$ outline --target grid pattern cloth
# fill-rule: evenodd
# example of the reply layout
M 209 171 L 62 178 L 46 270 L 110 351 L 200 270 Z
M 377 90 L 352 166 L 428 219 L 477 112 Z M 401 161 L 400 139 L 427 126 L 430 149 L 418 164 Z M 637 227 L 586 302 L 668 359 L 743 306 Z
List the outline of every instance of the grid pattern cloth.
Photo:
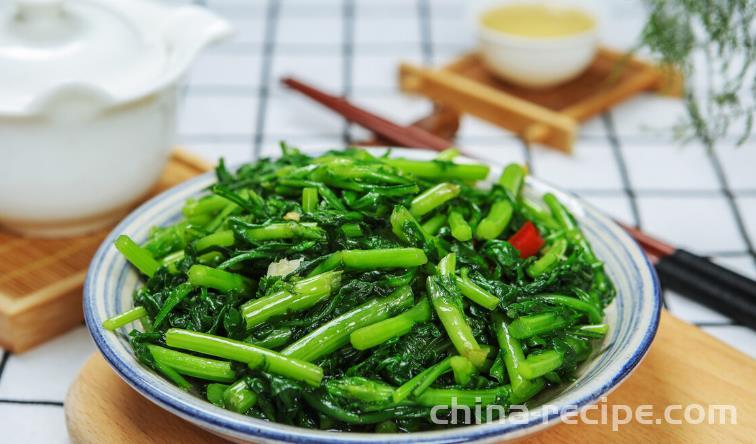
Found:
M 196 64 L 188 80 L 179 119 L 179 143 L 212 161 L 222 156 L 231 164 L 276 153 L 279 140 L 301 147 L 338 147 L 369 134 L 294 92 L 285 91 L 277 81 L 284 74 L 295 75 L 405 124 L 431 113 L 430 101 L 400 94 L 396 80 L 398 62 L 407 61 L 431 65 L 443 63 L 473 47 L 474 39 L 465 20 L 470 3 L 460 0 L 209 0 L 200 2 L 232 21 L 238 31 L 232 39 L 208 51 Z M 737 150 L 726 140 L 712 153 L 695 144 L 680 148 L 671 138 L 669 129 L 685 112 L 680 101 L 647 94 L 634 99 L 582 125 L 572 158 L 537 145 L 530 149 L 506 131 L 471 117 L 463 118 L 457 142 L 472 155 L 499 165 L 514 161 L 527 163 L 533 174 L 578 195 L 615 218 L 635 225 L 673 244 L 707 256 L 746 275 L 756 278 L 756 138 Z M 62 406 L 66 391 L 86 357 L 95 349 L 83 326 L 23 355 L 0 354 L 0 427 L 3 443 L 67 442 Z M 663 296 L 668 311 L 756 358 L 756 334 L 728 318 L 669 291 Z M 640 0 L 616 0 L 600 3 L 603 21 L 602 42 L 611 47 L 626 48 L 633 44 L 645 19 Z

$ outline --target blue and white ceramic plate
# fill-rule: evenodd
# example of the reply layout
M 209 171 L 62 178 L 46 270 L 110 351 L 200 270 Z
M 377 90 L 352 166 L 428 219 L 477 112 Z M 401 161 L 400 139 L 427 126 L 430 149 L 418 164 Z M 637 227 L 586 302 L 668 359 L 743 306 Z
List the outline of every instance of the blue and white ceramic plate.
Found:
M 132 307 L 132 293 L 140 284 L 139 277 L 112 244 L 118 235 L 127 234 L 139 242 L 146 240 L 150 226 L 172 224 L 181 217 L 181 209 L 186 199 L 198 195 L 216 179 L 209 173 L 184 183 L 161 194 L 139 207 L 118 225 L 99 248 L 89 269 L 84 290 L 84 310 L 86 322 L 96 344 L 113 369 L 130 385 L 145 397 L 173 413 L 201 427 L 231 440 L 242 442 L 276 441 L 310 443 L 381 443 L 396 439 L 412 443 L 487 441 L 521 438 L 559 422 L 561 412 L 577 409 L 595 403 L 614 389 L 633 371 L 646 353 L 656 333 L 660 311 L 660 287 L 653 268 L 640 248 L 624 231 L 605 216 L 588 205 L 536 179 L 529 178 L 524 192 L 533 198 L 550 191 L 557 194 L 574 213 L 599 258 L 604 261 L 607 272 L 617 287 L 617 297 L 607 310 L 607 321 L 610 326 L 602 351 L 582 366 L 577 380 L 550 397 L 547 406 L 533 407 L 524 415 L 511 416 L 502 421 L 445 430 L 400 435 L 341 433 L 305 429 L 259 420 L 224 410 L 179 389 L 138 363 L 125 339 L 100 327 L 103 320 Z M 394 149 L 393 155 L 426 160 L 434 155 L 430 151 Z M 493 171 L 498 174 L 501 169 L 494 167 Z

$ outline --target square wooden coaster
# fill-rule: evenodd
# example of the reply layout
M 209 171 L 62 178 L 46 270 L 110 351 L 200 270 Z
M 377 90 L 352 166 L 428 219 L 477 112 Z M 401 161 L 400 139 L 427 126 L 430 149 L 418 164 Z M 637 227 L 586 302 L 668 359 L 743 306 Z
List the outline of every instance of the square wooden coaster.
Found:
M 682 78 L 672 71 L 660 68 L 630 56 L 601 48 L 591 65 L 578 77 L 568 82 L 550 88 L 533 90 L 502 81 L 489 72 L 478 53 L 469 53 L 441 68 L 427 68 L 405 63 L 400 66 L 400 84 L 403 91 L 423 95 L 445 106 L 471 114 L 514 132 L 529 142 L 541 143 L 570 153 L 580 123 L 643 91 L 653 91 L 675 96 L 681 95 Z
M 89 264 L 96 250 L 112 227 L 83 236 L 61 239 L 37 239 L 27 238 L 0 230 L 0 346 L 15 353 L 24 351 L 81 323 L 83 319 L 82 306 L 82 287 Z M 175 150 L 161 178 L 147 197 L 152 196 L 192 177 L 207 171 L 211 166 L 206 162 L 180 150 Z

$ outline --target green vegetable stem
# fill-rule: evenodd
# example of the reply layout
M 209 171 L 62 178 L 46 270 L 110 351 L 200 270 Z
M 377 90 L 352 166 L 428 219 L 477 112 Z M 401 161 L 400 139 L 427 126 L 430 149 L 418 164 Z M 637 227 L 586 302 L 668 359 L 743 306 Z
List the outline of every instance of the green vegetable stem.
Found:
M 427 322 L 431 316 L 430 306 L 427 299 L 423 298 L 412 308 L 394 317 L 361 328 L 351 333 L 350 337 L 350 341 L 353 347 L 358 350 L 363 350 L 377 346 L 392 338 L 403 336 L 411 331 L 413 326 L 417 323 Z
M 253 290 L 255 283 L 246 277 L 233 273 L 213 268 L 203 265 L 193 265 L 188 271 L 189 282 L 193 285 L 212 288 L 227 293 L 249 293 Z
M 412 301 L 412 290 L 406 286 L 396 290 L 386 297 L 373 299 L 338 317 L 321 326 L 282 350 L 283 355 L 310 362 L 333 352 L 349 342 L 350 334 L 360 328 L 386 319 L 394 313 L 408 306 Z
M 455 297 L 454 289 L 441 278 L 452 279 L 455 267 L 455 254 L 451 253 L 442 259 L 438 266 L 440 276 L 429 276 L 426 283 L 426 287 L 435 311 L 451 341 L 459 354 L 467 358 L 477 367 L 482 367 L 488 354 L 479 346 L 461 308 L 459 299 Z
M 115 246 L 134 267 L 144 274 L 149 277 L 153 276 L 160 267 L 160 263 L 154 259 L 152 255 L 149 251 L 135 243 L 128 235 L 120 235 L 115 242 Z
M 460 192 L 460 186 L 450 183 L 444 182 L 430 188 L 413 199 L 411 203 L 410 211 L 414 217 L 418 217 L 422 216 L 432 211 L 452 199 L 458 196 Z
M 315 386 L 319 385 L 323 377 L 323 370 L 319 366 L 266 349 L 242 342 L 223 337 L 180 329 L 170 329 L 165 334 L 165 341 L 168 346 L 192 351 L 248 364 L 252 368 L 258 368 Z

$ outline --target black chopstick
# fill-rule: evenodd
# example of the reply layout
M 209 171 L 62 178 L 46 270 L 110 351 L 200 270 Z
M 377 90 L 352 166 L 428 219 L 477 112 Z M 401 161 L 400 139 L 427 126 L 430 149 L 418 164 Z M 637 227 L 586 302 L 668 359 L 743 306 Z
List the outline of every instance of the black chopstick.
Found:
M 637 229 L 619 223 L 654 260 L 656 269 L 664 287 L 681 294 L 729 317 L 752 329 L 756 329 L 756 281 L 719 265 L 706 258 L 681 248 L 676 248 Z
M 752 329 L 756 330 L 756 281 L 733 272 L 712 262 L 708 259 L 682 249 L 677 249 L 672 254 L 659 258 L 655 265 L 657 272 L 664 287 L 687 297 L 727 316 Z

